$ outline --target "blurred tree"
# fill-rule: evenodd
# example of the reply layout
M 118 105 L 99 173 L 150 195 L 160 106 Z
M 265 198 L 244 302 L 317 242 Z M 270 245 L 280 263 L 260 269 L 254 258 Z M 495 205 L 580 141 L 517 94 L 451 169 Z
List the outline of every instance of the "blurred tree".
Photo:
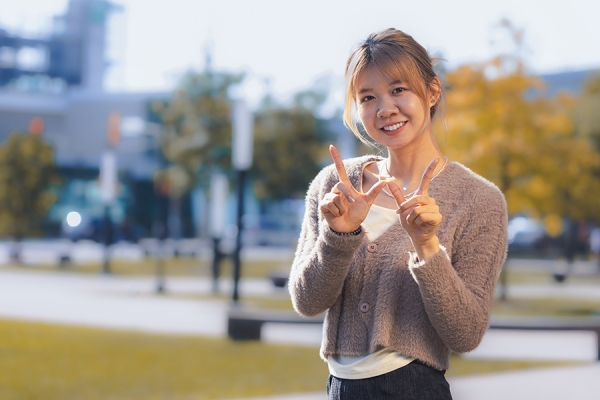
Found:
M 525 213 L 544 220 L 547 234 L 556 237 L 562 234 L 564 254 L 571 263 L 570 236 L 572 222 L 585 218 L 600 221 L 600 210 L 597 206 L 597 200 L 600 196 L 600 181 L 595 173 L 600 166 L 598 154 L 592 147 L 588 137 L 574 127 L 573 113 L 577 105 L 577 100 L 563 93 L 553 99 L 545 96 L 542 81 L 526 73 L 522 56 L 523 44 L 523 31 L 516 28 L 505 19 L 500 26 L 512 42 L 512 50 L 480 65 L 463 66 L 447 74 L 447 90 L 448 108 L 447 127 L 448 139 L 444 150 L 450 158 L 461 162 L 495 183 L 506 196 L 509 214 Z M 505 267 L 500 277 L 502 283 L 500 298 L 506 300 L 507 274 Z M 565 228 L 559 223 L 565 216 L 569 222 Z M 564 279 L 564 275 L 554 274 L 557 280 Z
M 564 94 L 551 98 L 543 97 L 543 82 L 526 73 L 522 60 L 513 55 L 503 55 L 480 65 L 463 66 L 447 74 L 447 86 L 448 112 L 446 123 L 448 138 L 445 151 L 452 159 L 462 162 L 478 173 L 496 183 L 506 196 L 510 214 L 525 212 L 534 216 L 560 215 L 577 219 L 588 217 L 600 220 L 600 210 L 597 206 L 597 199 L 600 195 L 600 182 L 594 172 L 599 166 L 598 154 L 590 147 L 588 138 L 575 129 L 572 114 L 577 104 L 575 99 Z M 506 27 L 517 44 L 522 40 L 522 31 L 517 31 L 508 23 Z
M 161 149 L 162 167 L 155 175 L 154 179 L 158 192 L 170 198 L 169 232 L 172 237 L 178 237 L 180 233 L 179 209 L 182 197 L 199 181 L 207 183 L 211 168 L 216 166 L 226 170 L 230 168 L 232 132 L 232 126 L 230 118 L 230 109 L 229 90 L 243 79 L 243 75 L 212 71 L 210 64 L 210 58 L 207 54 L 207 67 L 202 73 L 190 72 L 185 75 L 170 101 L 156 101 L 151 103 L 150 119 L 163 127 L 159 139 Z
M 228 95 L 230 88 L 242 81 L 243 75 L 236 75 L 223 72 L 214 72 L 209 67 L 202 73 L 191 72 L 185 75 L 171 99 L 166 102 L 152 102 L 151 111 L 155 118 L 162 126 L 160 141 L 163 156 L 170 166 L 156 175 L 158 180 L 166 180 L 164 184 L 173 197 L 182 197 L 198 179 L 198 173 L 216 165 L 224 169 L 229 169 L 231 153 L 232 127 L 230 117 L 230 102 Z
M 14 246 L 11 252 L 11 260 L 18 263 L 20 259 L 20 243 L 23 238 L 30 236 L 37 236 L 41 234 L 40 223 L 50 207 L 56 200 L 56 193 L 51 189 L 51 185 L 58 183 L 58 177 L 55 172 L 54 153 L 53 147 L 42 139 L 41 134 L 44 126 L 40 118 L 33 118 L 28 132 L 13 132 L 0 147 L 0 235 L 10 236 L 14 241 Z
M 304 196 L 310 182 L 316 175 L 322 167 L 321 162 L 328 156 L 326 144 L 332 139 L 325 120 L 318 119 L 315 115 L 317 110 L 326 98 L 326 93 L 322 90 L 312 89 L 295 94 L 294 105 L 288 108 L 275 105 L 268 95 L 262 108 L 255 117 L 254 145 L 254 158 L 252 170 L 255 193 L 259 199 L 279 199 L 300 198 Z
M 598 152 L 600 152 L 600 73 L 591 76 L 586 83 L 575 114 L 575 118 L 576 128 L 583 136 L 587 137 L 591 140 Z

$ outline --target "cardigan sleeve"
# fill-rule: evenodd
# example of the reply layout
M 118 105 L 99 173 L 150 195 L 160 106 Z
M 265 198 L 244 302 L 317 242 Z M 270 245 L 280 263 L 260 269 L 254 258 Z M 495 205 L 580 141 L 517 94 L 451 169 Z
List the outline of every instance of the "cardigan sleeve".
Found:
M 441 251 L 425 262 L 418 262 L 415 254 L 411 254 L 410 270 L 419 287 L 424 305 L 430 322 L 440 337 L 452 351 L 459 353 L 471 351 L 479 345 L 488 326 L 495 285 L 506 256 L 507 246 L 507 210 L 504 197 L 496 187 L 488 187 L 475 194 L 467 215 L 464 219 L 464 227 L 459 236 L 454 238 L 452 257 L 448 255 L 445 248 L 441 247 Z
M 332 168 L 326 168 L 318 174 L 311 184 L 307 193 L 305 204 L 305 212 L 298 243 L 291 269 L 288 285 L 294 309 L 299 313 L 306 316 L 313 316 L 324 312 L 333 305 L 341 294 L 343 284 L 355 255 L 365 236 L 364 230 L 357 236 L 340 236 L 333 233 L 319 210 L 319 202 L 330 188 L 328 182 L 332 181 L 336 182 L 338 177 L 332 178 L 335 173 Z

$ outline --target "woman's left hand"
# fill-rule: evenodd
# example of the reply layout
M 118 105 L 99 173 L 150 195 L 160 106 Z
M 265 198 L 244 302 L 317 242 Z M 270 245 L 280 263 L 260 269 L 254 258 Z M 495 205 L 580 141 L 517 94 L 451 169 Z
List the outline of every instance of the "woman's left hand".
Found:
M 413 197 L 406 199 L 398 185 L 393 182 L 388 182 L 388 186 L 395 199 L 398 206 L 398 212 L 401 224 L 410 237 L 414 247 L 420 260 L 425 260 L 436 254 L 439 250 L 439 243 L 436 233 L 438 227 L 442 220 L 442 216 L 434 199 L 428 195 L 428 188 L 439 159 L 435 159 L 429 164 L 422 177 L 420 184 Z

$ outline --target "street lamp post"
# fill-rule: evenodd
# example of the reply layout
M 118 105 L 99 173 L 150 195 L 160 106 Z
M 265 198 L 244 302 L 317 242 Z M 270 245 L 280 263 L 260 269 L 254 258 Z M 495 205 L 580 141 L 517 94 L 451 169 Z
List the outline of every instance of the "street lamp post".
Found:
M 165 273 L 165 241 L 167 234 L 167 229 L 165 224 L 161 221 L 156 224 L 155 228 L 156 230 L 155 235 L 157 238 L 157 242 L 154 254 L 156 263 L 155 265 L 156 279 L 156 292 L 160 294 L 164 294 L 166 290 Z
M 237 229 L 236 244 L 233 256 L 234 271 L 233 276 L 233 291 L 232 300 L 236 305 L 239 299 L 239 283 L 241 272 L 241 255 L 243 228 L 244 202 L 244 197 L 245 183 L 248 169 L 252 166 L 253 138 L 253 118 L 245 101 L 240 100 L 235 102 L 233 112 L 233 131 L 232 162 L 233 166 L 237 172 Z
M 116 198 L 117 186 L 117 166 L 116 153 L 115 149 L 120 139 L 120 123 L 121 121 L 120 114 L 116 112 L 111 112 L 108 117 L 107 142 L 107 148 L 102 156 L 100 168 L 100 182 L 101 194 L 104 205 L 103 230 L 104 253 L 103 268 L 103 273 L 110 274 L 110 257 L 109 250 L 113 240 L 113 226 L 110 211 L 113 204 Z

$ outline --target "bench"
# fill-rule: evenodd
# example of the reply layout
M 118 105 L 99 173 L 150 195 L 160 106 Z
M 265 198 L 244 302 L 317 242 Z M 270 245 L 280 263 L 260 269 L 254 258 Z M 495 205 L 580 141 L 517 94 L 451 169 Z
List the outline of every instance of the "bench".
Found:
M 234 340 L 260 340 L 262 327 L 266 323 L 309 324 L 323 324 L 323 316 L 307 318 L 292 312 L 269 310 L 257 310 L 238 308 L 231 308 L 228 313 L 228 324 L 227 328 L 228 336 Z M 558 331 L 591 331 L 595 333 L 597 338 L 597 360 L 600 361 L 600 320 L 575 320 L 563 318 L 530 317 L 524 318 L 515 318 L 491 317 L 489 329 L 513 330 Z
M 306 324 L 323 324 L 323 316 L 309 318 L 301 316 L 293 312 L 273 310 L 258 310 L 238 308 L 231 308 L 228 312 L 227 332 L 229 337 L 234 340 L 260 340 L 262 327 L 266 323 Z
M 518 318 L 512 317 L 508 318 L 498 317 L 492 317 L 490 321 L 490 329 L 537 331 L 590 331 L 595 332 L 597 339 L 597 360 L 600 361 L 600 319 L 590 320 L 577 320 L 565 318 L 549 317 L 536 317 Z

